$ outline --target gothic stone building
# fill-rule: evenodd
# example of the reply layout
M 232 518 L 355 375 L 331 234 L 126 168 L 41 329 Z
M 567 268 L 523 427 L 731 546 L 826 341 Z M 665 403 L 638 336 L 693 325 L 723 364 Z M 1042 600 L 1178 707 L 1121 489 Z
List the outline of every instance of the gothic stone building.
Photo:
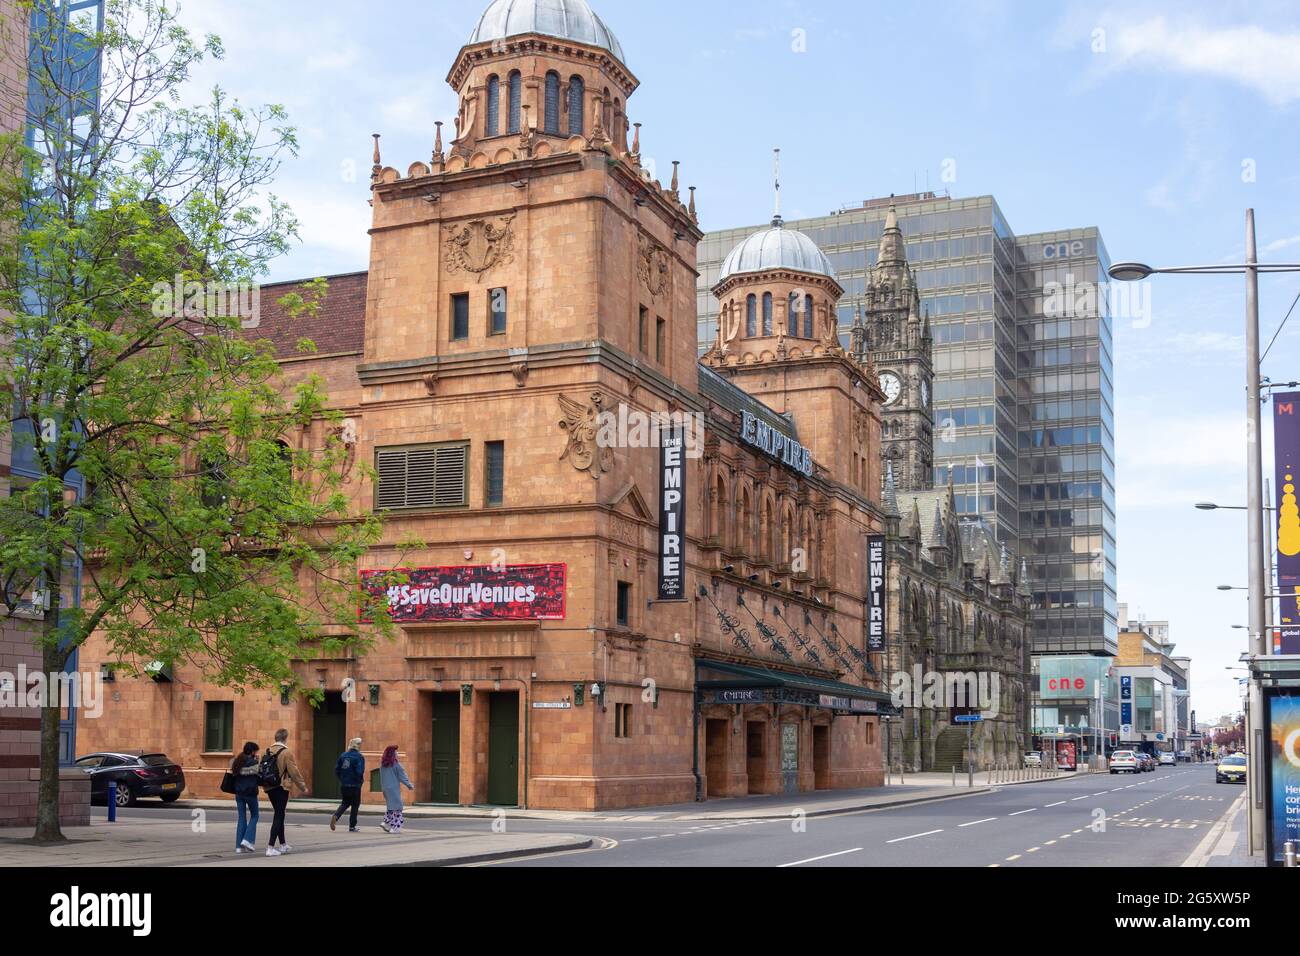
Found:
M 887 584 L 886 669 L 902 713 L 889 742 L 891 761 L 913 770 L 946 770 L 967 765 L 967 727 L 952 720 L 960 714 L 983 710 L 984 719 L 971 732 L 975 765 L 1019 764 L 1028 725 L 1030 654 L 1028 620 L 1030 595 L 1024 564 L 997 541 L 989 524 L 977 517 L 959 517 L 951 488 L 933 488 L 932 339 L 895 211 L 890 208 L 882 235 L 877 263 L 868 282 L 865 314 L 856 317 L 851 348 L 860 363 L 878 368 L 883 394 L 884 505 L 887 516 Z
M 770 324 L 734 338 L 730 359 L 701 366 L 695 345 L 698 226 L 693 201 L 648 175 L 626 109 L 638 84 L 615 37 L 581 0 L 494 0 L 447 76 L 460 99 L 454 139 L 402 170 L 383 164 L 376 141 L 369 271 L 333 279 L 324 312 L 305 330 L 264 307 L 259 335 L 276 344 L 287 384 L 316 373 L 346 418 L 341 435 L 379 475 L 375 485 L 355 468 L 350 490 L 358 508 L 383 512 L 385 539 L 366 556 L 359 574 L 408 568 L 410 589 L 388 597 L 399 635 L 361 657 L 321 657 L 296 663 L 299 683 L 326 691 L 319 709 L 274 690 L 233 691 L 206 683 L 198 669 L 177 664 L 167 681 L 118 679 L 83 746 L 163 750 L 183 764 L 191 793 L 212 796 L 239 741 L 267 742 L 285 726 L 316 797 L 334 793 L 333 764 L 346 739 L 358 735 L 372 767 L 385 745 L 397 744 L 423 802 L 590 809 L 670 803 L 708 797 L 874 786 L 883 782 L 879 715 L 889 707 L 880 658 L 866 652 L 864 534 L 882 532 L 879 388 L 835 342 L 833 303 L 840 290 L 823 255 L 796 241 L 737 269 L 721 293 L 734 305 L 750 291 L 787 302 L 787 290 L 805 289 L 814 313 L 781 340 Z M 674 557 L 660 526 L 670 484 L 644 428 L 612 442 L 603 437 L 606 413 L 623 422 L 676 412 L 692 421 L 685 462 L 683 575 L 676 594 L 660 591 L 661 560 Z M 290 435 L 305 450 L 326 440 L 320 420 Z M 102 641 L 87 646 L 86 667 L 108 662 Z M 293 344 L 304 333 L 316 339 L 317 353 L 301 356 Z M 414 539 L 427 543 L 412 555 L 399 546 Z

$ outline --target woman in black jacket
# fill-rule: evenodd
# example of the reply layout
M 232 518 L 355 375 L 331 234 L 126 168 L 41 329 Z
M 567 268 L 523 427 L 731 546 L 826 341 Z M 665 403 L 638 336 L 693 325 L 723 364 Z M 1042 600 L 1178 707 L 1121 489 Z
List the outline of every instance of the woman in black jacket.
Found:
M 236 854 L 255 851 L 256 828 L 259 817 L 258 776 L 259 763 L 257 743 L 249 741 L 245 744 L 241 753 L 233 759 L 230 770 L 235 779 L 235 795 L 238 811 L 236 842 Z

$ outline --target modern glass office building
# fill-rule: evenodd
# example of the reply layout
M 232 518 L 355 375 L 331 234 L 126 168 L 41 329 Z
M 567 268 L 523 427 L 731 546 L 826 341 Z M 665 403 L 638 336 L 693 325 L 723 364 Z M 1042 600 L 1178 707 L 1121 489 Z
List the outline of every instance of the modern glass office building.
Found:
M 956 199 L 928 193 L 874 199 L 827 215 L 785 224 L 808 235 L 830 258 L 846 293 L 839 306 L 840 334 L 845 348 L 891 201 L 895 205 L 934 338 L 934 457 L 936 486 L 953 480 L 959 512 L 981 514 L 1001 539 L 1027 558 L 1034 593 L 1034 654 L 1115 654 L 1117 650 L 1116 543 L 1114 485 L 1113 382 L 1106 248 L 1096 228 L 1016 236 L 992 196 Z M 702 351 L 717 337 L 717 306 L 709 290 L 716 283 L 723 258 L 739 241 L 764 226 L 756 225 L 710 232 L 699 246 L 698 333 Z

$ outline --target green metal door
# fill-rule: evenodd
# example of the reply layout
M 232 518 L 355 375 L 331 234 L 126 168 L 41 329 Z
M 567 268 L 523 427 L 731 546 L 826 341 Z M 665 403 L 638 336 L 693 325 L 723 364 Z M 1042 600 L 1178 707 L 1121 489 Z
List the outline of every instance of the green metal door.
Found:
M 490 694 L 488 774 L 488 804 L 500 806 L 518 806 L 518 692 L 498 692 Z
M 319 799 L 338 799 L 340 795 L 339 783 L 334 771 L 338 758 L 346 747 L 346 708 L 340 692 L 327 692 L 313 718 L 312 796 Z
M 457 693 L 433 693 L 432 768 L 432 791 L 430 799 L 434 803 L 459 804 L 459 793 L 460 699 Z

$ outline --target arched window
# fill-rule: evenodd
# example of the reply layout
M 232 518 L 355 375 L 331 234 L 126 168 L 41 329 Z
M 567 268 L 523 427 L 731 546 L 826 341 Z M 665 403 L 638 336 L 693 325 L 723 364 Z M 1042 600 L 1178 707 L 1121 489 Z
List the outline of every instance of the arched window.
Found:
M 738 546 L 742 551 L 746 551 L 752 556 L 756 556 L 757 552 L 754 546 L 754 519 L 751 496 L 748 487 L 741 492 L 740 505 L 740 514 L 736 529 L 735 538 Z
M 756 297 L 753 293 L 747 296 L 746 310 L 746 336 L 753 337 L 757 335 L 756 316 Z
M 508 86 L 509 103 L 508 108 L 508 133 L 515 134 L 520 133 L 521 99 L 521 75 L 519 71 L 514 71 L 509 75 Z
M 714 506 L 714 525 L 713 532 L 719 545 L 725 546 L 727 540 L 726 535 L 726 517 L 727 499 L 725 483 L 722 476 L 718 475 L 716 480 Z
M 773 335 L 773 298 L 772 293 L 768 292 L 763 295 L 763 335 L 768 336 Z
M 797 293 L 791 292 L 789 296 L 787 320 L 787 333 L 791 336 L 799 336 L 799 329 L 798 314 L 800 310 L 800 300 Z
M 583 78 L 575 75 L 569 80 L 568 103 L 568 129 L 569 135 L 584 135 L 585 111 L 585 84 Z
M 486 136 L 490 137 L 498 135 L 499 131 L 500 84 L 498 75 L 489 76 L 487 87 Z
M 767 498 L 763 504 L 759 532 L 759 546 L 756 550 L 759 560 L 772 561 L 774 548 L 773 527 L 773 512 L 771 499 Z
M 545 85 L 544 120 L 544 133 L 555 135 L 560 134 L 560 78 L 557 72 L 547 72 Z
M 813 325 L 814 303 L 813 296 L 810 294 L 806 296 L 803 320 L 803 334 L 805 338 L 813 338 L 814 334 Z

